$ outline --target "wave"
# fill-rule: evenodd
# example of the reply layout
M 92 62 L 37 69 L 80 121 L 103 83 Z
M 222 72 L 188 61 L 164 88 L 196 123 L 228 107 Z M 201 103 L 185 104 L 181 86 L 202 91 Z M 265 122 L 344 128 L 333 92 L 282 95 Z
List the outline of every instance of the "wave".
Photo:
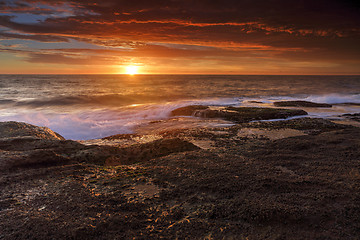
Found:
M 9 99 L 0 99 L 0 105 L 4 105 L 16 103 L 16 101 Z
M 118 106 L 127 105 L 133 103 L 139 102 L 143 102 L 152 98 L 150 97 L 138 94 L 131 95 L 131 96 L 127 95 L 115 94 L 111 94 L 109 95 L 99 95 L 89 96 L 85 95 L 73 96 L 60 96 L 49 98 L 20 101 L 16 102 L 16 106 L 23 106 L 36 108 L 40 107 L 53 106 L 61 106 L 82 105 L 99 105 Z
M 360 104 L 360 94 L 325 94 L 321 95 L 304 95 L 282 96 L 271 96 L 253 97 L 251 98 L 247 97 L 243 98 L 243 102 L 255 102 L 272 103 L 276 101 L 294 101 L 298 100 L 309 101 L 318 103 L 337 104 L 349 104 L 353 103 L 356 104 Z
M 110 94 L 106 95 L 96 95 L 90 96 L 86 95 L 72 96 L 60 96 L 49 98 L 24 100 L 0 99 L 0 104 L 11 104 L 15 106 L 35 108 L 57 106 L 88 105 L 105 106 L 116 106 L 120 107 L 135 106 L 143 106 L 147 105 L 152 106 L 167 106 L 182 107 L 188 105 L 208 105 L 212 106 L 235 105 L 242 105 L 242 103 L 256 102 L 269 103 L 276 101 L 281 101 L 302 100 L 320 103 L 338 104 L 347 103 L 353 103 L 360 104 L 360 94 L 335 94 L 313 95 L 295 95 L 273 96 L 262 96 L 244 97 L 240 96 L 236 97 L 231 97 L 196 99 L 189 99 L 171 100 L 158 96 L 142 94 L 130 94 L 126 95 L 120 94 Z M 179 99 L 177 96 L 175 99 Z
M 125 97 L 122 95 L 105 95 L 94 97 L 83 96 L 77 97 L 63 97 L 41 100 L 34 100 L 22 101 L 21 106 L 35 107 L 34 109 L 7 108 L 0 109 L 0 121 L 21 121 L 37 125 L 48 127 L 64 136 L 66 139 L 84 140 L 100 138 L 116 134 L 133 133 L 138 126 L 145 125 L 155 120 L 164 120 L 169 119 L 171 111 L 184 106 L 193 105 L 228 106 L 254 106 L 265 107 L 272 106 L 272 102 L 282 100 L 305 100 L 319 102 L 332 103 L 330 104 L 349 102 L 360 103 L 360 94 L 346 95 L 330 94 L 332 95 L 290 96 L 271 96 L 255 98 L 219 98 L 193 99 L 176 101 L 159 103 L 151 103 L 133 104 L 130 100 L 130 104 L 118 103 Z M 99 102 L 103 104 L 108 104 L 100 108 L 93 109 L 92 107 L 82 106 L 71 111 L 64 113 L 63 109 L 50 108 L 45 111 L 36 109 L 36 107 L 49 106 L 64 106 L 78 104 Z M 358 111 L 358 108 L 354 109 L 350 107 L 345 106 L 332 109 L 319 109 L 320 112 L 309 113 L 315 117 L 320 115 L 331 116 Z M 109 108 L 109 101 L 114 106 L 118 106 L 115 108 Z M 322 112 L 326 110 L 332 112 Z
M 114 109 L 104 108 L 100 110 L 95 110 L 87 108 L 79 108 L 82 110 L 76 112 L 64 113 L 57 111 L 50 112 L 40 111 L 17 110 L 11 114 L 0 114 L 0 121 L 20 121 L 41 126 L 45 126 L 59 133 L 67 139 L 80 140 L 84 140 L 100 138 L 116 134 L 134 133 L 134 130 L 137 126 L 149 124 L 151 121 L 168 119 L 172 110 L 181 107 L 189 105 L 216 105 L 218 106 L 239 104 L 239 100 L 231 98 L 220 99 L 189 100 L 173 102 L 169 102 L 161 104 L 133 104 Z M 35 106 L 44 106 L 35 101 Z M 73 99 L 68 99 L 71 103 L 72 104 Z
M 335 104 L 351 103 L 355 103 L 359 104 L 360 102 L 360 94 L 350 94 L 352 95 L 346 94 L 328 94 L 324 95 L 313 95 L 309 96 L 304 100 L 322 103 Z
M 163 96 L 159 94 L 153 95 L 155 94 L 108 94 L 102 95 L 98 95 L 89 95 L 67 96 L 59 96 L 48 98 L 42 98 L 26 100 L 18 100 L 15 102 L 15 106 L 36 108 L 56 106 L 86 105 L 107 106 L 126 106 L 132 104 L 142 104 L 149 103 L 164 102 L 168 100 L 178 99 L 182 97 L 174 95 L 172 96 Z

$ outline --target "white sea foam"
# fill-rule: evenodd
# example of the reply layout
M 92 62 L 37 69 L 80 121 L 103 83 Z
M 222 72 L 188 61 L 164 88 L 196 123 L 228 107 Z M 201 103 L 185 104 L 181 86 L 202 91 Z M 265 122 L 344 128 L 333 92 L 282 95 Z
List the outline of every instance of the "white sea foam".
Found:
M 352 95 L 346 94 L 326 94 L 324 95 L 311 95 L 305 98 L 304 100 L 309 101 L 321 103 L 335 104 L 344 103 L 360 103 L 360 94 L 350 94 Z
M 52 112 L 38 112 L 26 110 L 22 111 L 17 110 L 11 114 L 6 110 L 0 110 L 0 121 L 21 121 L 36 125 L 48 127 L 64 136 L 66 139 L 84 140 L 100 138 L 115 134 L 133 133 L 136 127 L 147 124 L 152 121 L 168 119 L 172 110 L 189 105 L 234 106 L 250 106 L 267 107 L 272 106 L 272 102 L 282 100 L 299 100 L 299 98 L 289 97 L 284 96 L 282 97 L 244 98 L 243 99 L 235 98 L 218 98 L 198 100 L 188 100 L 164 103 L 165 104 L 142 104 L 132 105 L 115 109 L 105 109 L 99 110 L 87 109 L 83 109 L 79 111 L 66 113 Z M 360 111 L 360 106 L 336 106 L 331 109 L 321 109 L 307 110 L 310 117 L 315 117 L 336 118 L 338 115 L 346 113 L 354 113 Z M 347 101 L 358 102 L 356 97 L 332 95 L 330 96 L 310 96 L 302 99 L 317 102 L 325 102 L 330 103 Z M 249 104 L 249 101 L 258 101 L 263 103 L 253 103 Z
M 225 98 L 225 99 L 188 100 L 161 104 L 152 104 L 132 105 L 114 110 L 95 110 L 85 109 L 79 112 L 69 113 L 56 113 L 34 112 L 27 110 L 21 112 L 18 110 L 10 114 L 3 110 L 5 114 L 0 113 L 0 121 L 20 121 L 41 126 L 45 126 L 59 133 L 68 139 L 81 140 L 85 140 L 104 137 L 115 134 L 133 133 L 135 127 L 144 124 L 148 124 L 150 121 L 168 119 L 172 110 L 189 105 L 215 105 L 219 106 L 228 105 L 233 105 L 239 103 L 238 99 Z
M 272 103 L 278 101 L 297 101 L 295 100 L 309 101 L 317 103 L 339 104 L 342 103 L 355 103 L 360 104 L 360 94 L 324 94 L 320 95 L 311 95 L 305 96 L 307 95 L 291 96 L 264 96 L 256 98 L 243 98 L 244 102 L 259 101 L 265 103 Z

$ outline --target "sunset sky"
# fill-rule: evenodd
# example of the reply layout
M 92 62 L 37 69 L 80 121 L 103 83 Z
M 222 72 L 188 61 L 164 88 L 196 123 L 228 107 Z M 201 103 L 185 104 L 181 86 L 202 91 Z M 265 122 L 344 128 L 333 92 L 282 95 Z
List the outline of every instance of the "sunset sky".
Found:
M 137 69 L 138 73 L 161 74 L 360 74 L 360 1 L 337 0 L 162 0 L 62 0 L 58 1 L 8 0 L 0 1 L 0 73 L 69 74 L 101 74 L 126 73 L 127 69 Z

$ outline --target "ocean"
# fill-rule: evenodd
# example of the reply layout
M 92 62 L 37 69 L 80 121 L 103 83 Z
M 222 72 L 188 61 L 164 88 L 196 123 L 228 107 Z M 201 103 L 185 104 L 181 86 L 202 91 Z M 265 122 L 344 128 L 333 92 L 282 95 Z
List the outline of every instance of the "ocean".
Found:
M 67 139 L 82 140 L 94 139 L 121 133 L 135 133 L 155 122 L 159 123 L 169 121 L 171 110 L 188 105 L 237 106 L 272 107 L 273 101 L 290 100 L 303 100 L 324 103 L 336 104 L 330 109 L 307 109 L 310 117 L 337 118 L 342 114 L 360 112 L 360 91 L 360 76 L 281 76 L 208 75 L 62 75 L 0 75 L 0 121 L 19 121 L 48 127 L 62 135 Z M 202 126 L 197 118 L 183 118 L 183 121 L 178 121 L 174 123 L 183 127 L 196 123 Z M 206 124 L 226 125 L 230 123 L 214 121 Z M 156 126 L 161 128 L 161 124 Z

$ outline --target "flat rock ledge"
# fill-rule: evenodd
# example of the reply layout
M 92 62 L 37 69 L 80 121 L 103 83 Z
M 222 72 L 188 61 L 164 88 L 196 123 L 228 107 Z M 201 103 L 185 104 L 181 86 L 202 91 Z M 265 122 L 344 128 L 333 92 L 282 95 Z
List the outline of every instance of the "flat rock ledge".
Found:
M 283 119 L 290 117 L 297 116 L 306 115 L 308 114 L 304 110 L 292 109 L 263 108 L 251 107 L 227 107 L 220 109 L 211 110 L 208 106 L 196 105 L 188 106 L 176 109 L 171 112 L 171 116 L 191 116 L 205 118 L 219 118 L 237 123 L 244 123 L 253 121 L 258 120 Z
M 274 105 L 278 107 L 307 107 L 324 108 L 330 108 L 333 106 L 330 104 L 322 103 L 318 103 L 307 101 L 281 101 L 277 102 L 274 102 Z
M 342 116 L 348 119 L 355 121 L 360 122 L 360 113 L 355 113 L 353 114 L 343 114 Z

